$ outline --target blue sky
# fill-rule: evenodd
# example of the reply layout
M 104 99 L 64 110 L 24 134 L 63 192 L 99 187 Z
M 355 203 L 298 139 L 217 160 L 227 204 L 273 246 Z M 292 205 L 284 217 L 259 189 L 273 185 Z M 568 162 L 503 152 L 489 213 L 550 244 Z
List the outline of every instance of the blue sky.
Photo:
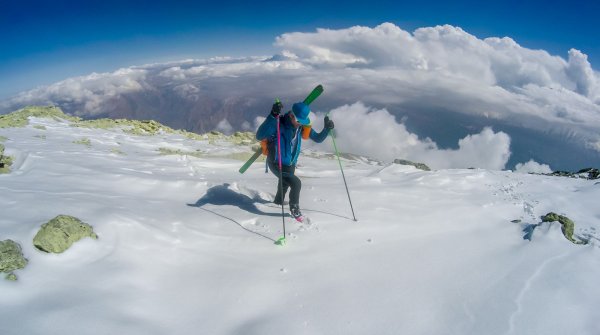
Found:
M 485 3 L 481 1 L 431 1 L 424 3 L 397 1 L 347 1 L 343 3 L 330 1 L 163 1 L 68 1 L 62 0 L 34 1 L 24 0 L 18 1 L 2 0 L 0 11 L 0 100 L 21 91 L 74 76 L 114 70 L 121 67 L 189 58 L 205 58 L 215 56 L 240 56 L 269 55 L 276 52 L 272 45 L 277 35 L 295 31 L 313 31 L 317 28 L 344 28 L 355 25 L 375 26 L 383 22 L 391 22 L 410 32 L 419 27 L 446 24 L 455 25 L 480 38 L 509 36 L 526 48 L 542 49 L 566 59 L 569 48 L 577 48 L 587 55 L 595 70 L 600 62 L 600 45 L 597 41 L 600 31 L 594 19 L 600 11 L 600 1 L 495 1 Z

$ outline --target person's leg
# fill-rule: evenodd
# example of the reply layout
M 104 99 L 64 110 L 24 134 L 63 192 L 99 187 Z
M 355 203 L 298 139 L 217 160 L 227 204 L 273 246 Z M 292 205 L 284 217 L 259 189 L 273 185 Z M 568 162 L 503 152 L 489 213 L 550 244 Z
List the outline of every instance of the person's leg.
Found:
M 286 172 L 284 169 L 284 181 L 290 188 L 290 193 L 289 197 L 290 201 L 289 200 L 290 205 L 299 205 L 299 201 L 301 188 L 301 181 L 295 174 L 295 166 L 290 166 Z
M 278 179 L 276 194 L 273 203 L 280 205 L 284 202 L 285 196 L 288 190 L 292 184 L 296 184 L 294 183 L 293 178 L 298 178 L 293 175 L 295 170 L 295 166 L 287 166 L 283 165 L 282 168 L 283 171 L 282 178 L 280 178 L 279 165 L 272 161 L 268 161 L 268 166 L 271 171 Z M 281 191 L 283 188 L 283 195 L 281 195 Z M 283 187 L 280 185 L 283 180 Z
M 285 182 L 285 178 L 284 176 L 283 195 L 283 196 L 280 194 L 282 189 L 281 185 L 279 180 L 278 182 L 276 194 L 273 201 L 275 204 L 280 205 L 283 203 L 284 203 L 285 196 L 288 190 L 289 186 L 289 184 Z
M 295 170 L 295 166 L 292 166 L 287 172 L 287 176 L 284 171 L 284 182 L 287 182 L 290 187 L 289 203 L 289 207 L 291 215 L 297 220 L 303 222 L 303 216 L 300 210 L 299 206 L 299 202 L 301 187 L 301 180 L 294 174 Z

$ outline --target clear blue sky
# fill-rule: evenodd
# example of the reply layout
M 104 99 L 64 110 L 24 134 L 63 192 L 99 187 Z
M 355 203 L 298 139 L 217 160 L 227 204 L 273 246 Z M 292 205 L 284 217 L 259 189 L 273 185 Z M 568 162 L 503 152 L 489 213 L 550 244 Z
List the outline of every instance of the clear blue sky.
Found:
M 344 28 L 355 25 L 375 26 L 383 22 L 393 22 L 408 32 L 423 26 L 446 24 L 458 26 L 480 38 L 509 36 L 525 47 L 546 50 L 565 59 L 570 48 L 576 48 L 587 54 L 595 70 L 600 66 L 600 28 L 596 22 L 600 11 L 600 1 L 553 1 L 442 1 L 434 0 L 424 3 L 397 0 L 393 1 L 312 1 L 181 1 L 45 0 L 0 0 L 0 100 L 21 91 L 74 76 L 114 70 L 121 67 L 188 58 L 204 58 L 214 56 L 238 56 L 269 55 L 275 52 L 272 45 L 276 36 L 286 32 L 301 31 L 309 32 L 319 28 Z

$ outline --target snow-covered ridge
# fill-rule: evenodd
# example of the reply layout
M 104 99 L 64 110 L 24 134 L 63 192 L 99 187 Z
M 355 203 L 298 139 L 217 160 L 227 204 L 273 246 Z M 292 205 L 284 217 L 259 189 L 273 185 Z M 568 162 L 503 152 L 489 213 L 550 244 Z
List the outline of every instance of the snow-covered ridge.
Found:
M 251 144 L 238 145 L 226 139 L 195 138 L 162 130 L 144 137 L 116 128 L 73 127 L 73 121 L 57 118 L 28 117 L 28 124 L 21 127 L 0 127 L 6 154 L 15 158 L 10 173 L 0 175 L 0 240 L 18 240 L 30 264 L 18 273 L 18 282 L 0 281 L 0 332 L 4 334 L 79 333 L 176 334 L 290 334 L 598 334 L 597 312 L 600 296 L 596 281 L 600 276 L 600 210 L 597 205 L 600 183 L 591 180 L 474 169 L 423 171 L 409 165 L 383 165 L 363 159 L 341 159 L 358 221 L 353 222 L 338 163 L 322 152 L 302 156 L 297 172 L 303 183 L 301 206 L 311 223 L 299 224 L 286 217 L 287 246 L 274 246 L 274 241 L 282 235 L 281 208 L 272 204 L 277 178 L 264 172 L 264 164 L 256 163 L 243 176 L 237 172 L 243 161 L 227 157 L 238 152 L 251 152 Z M 60 214 L 71 215 L 93 226 L 99 240 L 82 239 L 60 255 L 45 254 L 34 247 L 32 241 L 41 224 Z M 576 245 L 565 239 L 557 221 L 537 226 L 530 241 L 524 239 L 523 229 L 551 211 L 574 221 L 574 235 L 589 240 L 588 245 Z M 161 154 L 160 147 L 174 150 L 167 155 Z

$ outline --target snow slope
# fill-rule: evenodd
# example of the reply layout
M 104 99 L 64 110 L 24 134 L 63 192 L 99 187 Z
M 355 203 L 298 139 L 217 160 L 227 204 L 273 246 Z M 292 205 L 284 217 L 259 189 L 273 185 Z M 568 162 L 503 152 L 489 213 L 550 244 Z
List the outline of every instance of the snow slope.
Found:
M 250 149 L 223 142 L 215 144 L 187 139 L 179 135 L 133 136 L 122 132 L 70 127 L 68 122 L 32 118 L 29 127 L 0 129 L 0 136 L 6 137 L 6 153 L 16 158 L 12 173 L 0 176 L 0 240 L 11 239 L 20 242 L 30 265 L 17 272 L 18 282 L 0 281 L 0 334 L 473 334 L 599 334 L 600 285 L 600 206 L 600 185 L 594 181 L 481 170 L 443 170 L 427 172 L 400 165 L 383 166 L 357 160 L 343 162 L 358 222 L 354 223 L 337 162 L 318 153 L 301 157 L 298 173 L 303 182 L 301 206 L 311 222 L 300 224 L 286 217 L 287 246 L 273 245 L 283 232 L 280 208 L 272 204 L 277 178 L 264 172 L 264 164 L 256 163 L 244 176 L 236 172 L 243 162 L 217 156 Z M 60 214 L 73 215 L 93 226 L 99 240 L 84 239 L 62 254 L 46 254 L 34 248 L 31 241 L 41 224 Z M 540 216 L 552 211 L 566 215 L 576 222 L 576 235 L 589 238 L 589 245 L 574 245 L 563 237 L 558 223 L 546 224 L 534 231 L 532 242 L 523 239 L 523 226 L 540 222 Z M 210 153 L 207 157 L 158 154 L 159 147 Z M 73 142 L 88 138 L 90 146 Z

